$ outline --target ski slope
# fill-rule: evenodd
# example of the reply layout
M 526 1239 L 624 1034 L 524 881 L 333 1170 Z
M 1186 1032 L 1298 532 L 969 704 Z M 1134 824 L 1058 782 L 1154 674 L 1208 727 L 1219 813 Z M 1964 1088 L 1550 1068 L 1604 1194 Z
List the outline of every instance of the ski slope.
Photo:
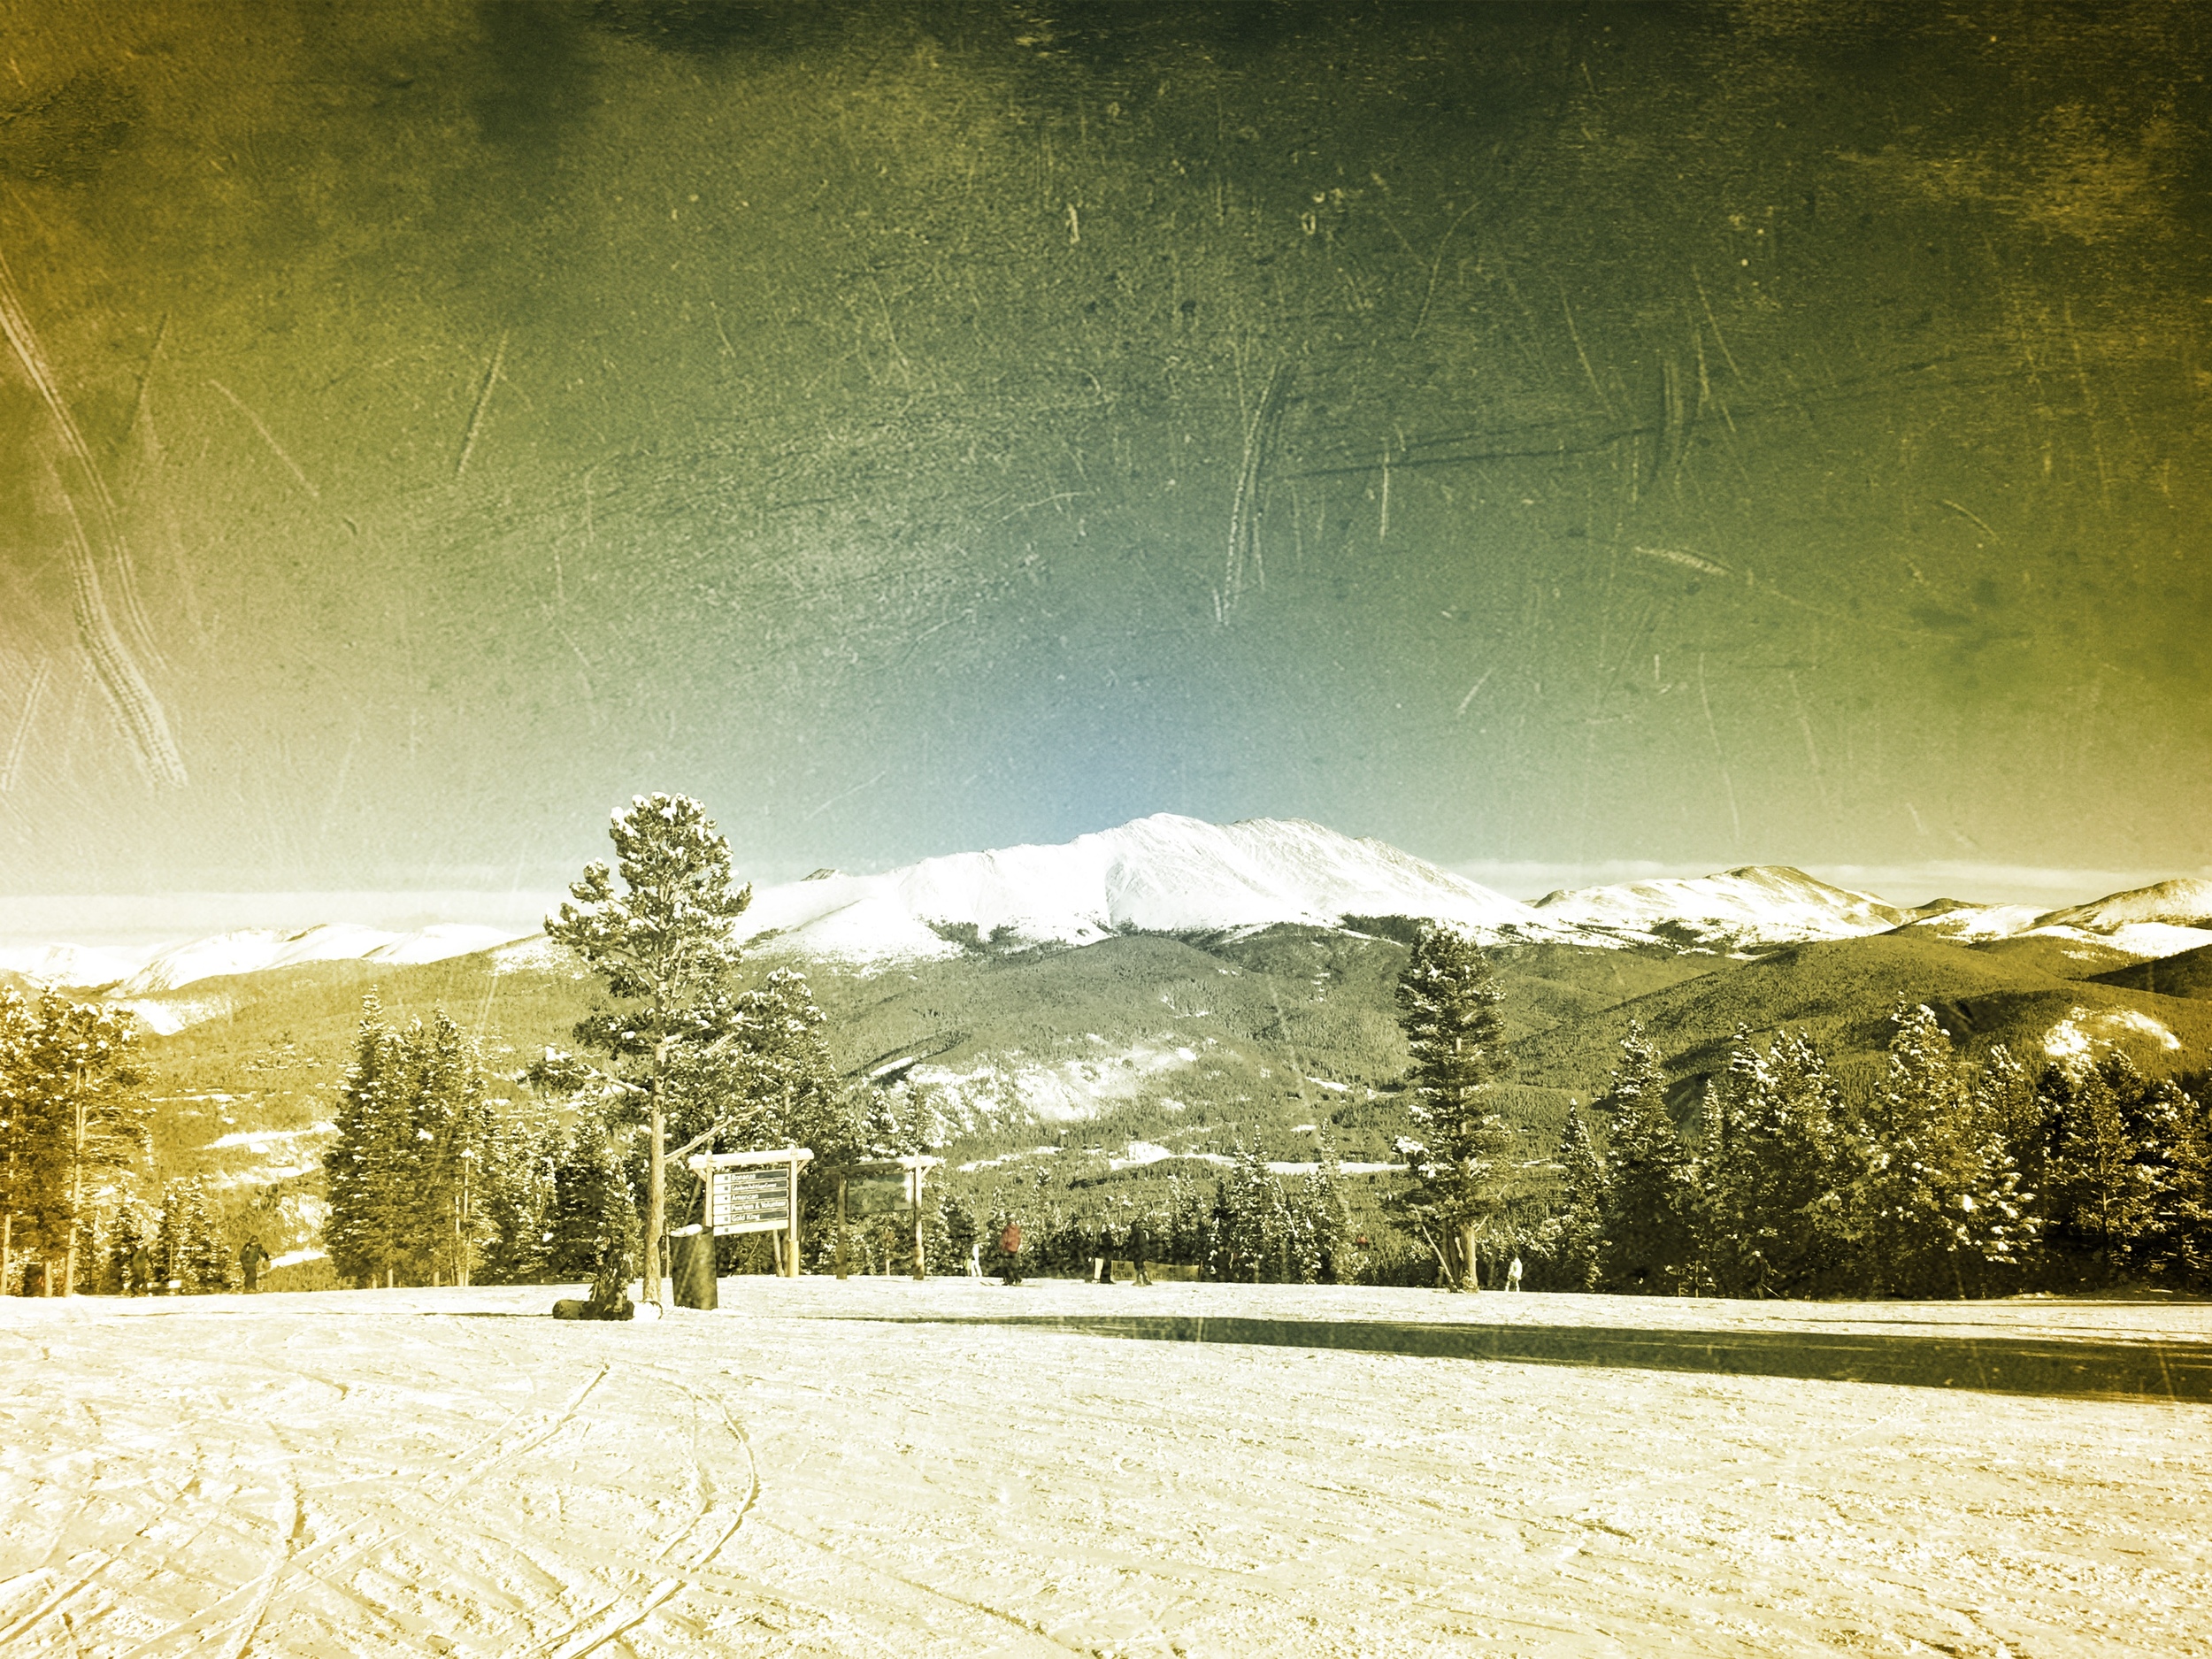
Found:
M 1135 1341 L 1035 1328 L 893 1321 L 1099 1311 L 1647 1328 L 1654 1336 L 1798 1332 L 1812 1347 L 1868 1333 L 1948 1332 L 1997 1355 L 2026 1340 L 2163 1339 L 2206 1352 L 2212 1317 L 2201 1307 L 2064 1303 L 1816 1305 L 1205 1285 L 1111 1286 L 725 1279 L 725 1310 L 628 1325 L 562 1325 L 544 1317 L 553 1287 L 0 1304 L 0 1650 L 17 1659 L 113 1655 L 1483 1655 L 2031 1653 L 2049 1659 L 2194 1651 L 2212 1623 L 2212 1408 L 2140 1399 L 2046 1398 L 1887 1385 L 1655 1371 L 1624 1363 L 1559 1366 L 1312 1348 Z

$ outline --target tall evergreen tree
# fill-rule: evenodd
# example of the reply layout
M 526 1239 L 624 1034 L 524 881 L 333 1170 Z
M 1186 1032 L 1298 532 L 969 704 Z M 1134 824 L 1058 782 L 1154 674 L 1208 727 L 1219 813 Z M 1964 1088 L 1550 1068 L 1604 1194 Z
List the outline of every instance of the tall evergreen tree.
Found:
M 751 888 L 734 887 L 730 848 L 698 803 L 682 795 L 654 795 L 614 813 L 610 830 L 617 855 L 615 867 L 594 860 L 571 888 L 572 899 L 544 924 L 549 937 L 570 948 L 601 980 L 615 1005 L 595 1011 L 576 1027 L 579 1044 L 609 1056 L 619 1079 L 641 1103 L 648 1164 L 643 1267 L 646 1296 L 657 1303 L 665 1300 L 660 1241 L 666 1225 L 666 1125 L 670 1074 L 689 1056 L 726 1043 L 740 1018 L 732 979 L 741 958 L 733 926 L 750 901 Z
M 322 1158 L 328 1210 L 323 1239 L 334 1271 L 357 1284 L 382 1284 L 396 1279 L 412 1130 L 404 1110 L 396 1034 L 386 1025 L 378 995 L 373 990 L 364 998 L 353 1064 L 340 1083 L 334 1116 L 335 1137 Z
M 0 992 L 0 1295 L 12 1294 L 16 1264 L 35 1233 L 35 1217 L 40 1207 L 35 1201 L 33 1122 L 26 1090 L 19 1086 L 14 1057 L 28 1045 L 35 1020 L 30 1005 L 12 987 Z
M 1598 1285 L 1604 1235 L 1607 1171 L 1603 1155 L 1583 1111 L 1571 1100 L 1568 1104 L 1558 1158 L 1562 1171 L 1556 1219 L 1550 1248 L 1570 1289 L 1587 1292 Z
M 209 1210 L 203 1184 L 196 1179 L 170 1181 L 164 1186 L 161 1210 L 154 1230 L 153 1273 L 156 1288 L 173 1286 L 182 1294 L 217 1293 L 232 1288 L 232 1265 L 221 1229 Z
M 2212 1111 L 2205 1102 L 2170 1082 L 2161 1090 L 2163 1107 L 2161 1125 L 2166 1174 L 2159 1219 L 2162 1263 L 2185 1282 L 2198 1287 L 2212 1287 Z
M 12 989 L 0 995 L 0 1116 L 8 1125 L 0 1155 L 6 1162 L 6 1250 L 18 1249 L 17 1228 L 24 1227 L 50 1259 L 61 1258 L 65 1294 L 73 1294 L 78 1281 L 80 1248 L 101 1187 L 111 1178 L 148 1160 L 150 1107 L 139 1094 L 134 1015 L 118 1005 L 74 1003 L 49 988 L 29 1002 Z
M 1727 1061 L 1720 1072 L 1707 1079 L 1701 1106 L 1701 1144 L 1695 1168 L 1700 1192 L 1694 1210 L 1698 1253 L 1704 1270 L 1723 1294 L 1741 1294 L 1762 1279 L 1764 1195 L 1761 1190 L 1765 1151 L 1752 1130 L 1769 1087 L 1764 1056 L 1758 1051 L 1747 1027 L 1740 1025 L 1732 1041 Z
M 1459 1289 L 1476 1288 L 1480 1239 L 1502 1213 L 1510 1185 L 1515 1132 L 1501 1112 L 1492 1085 L 1500 1067 L 1502 993 L 1477 942 L 1454 929 L 1437 925 L 1422 932 L 1395 986 L 1399 1019 L 1410 1051 L 1411 1114 L 1416 1133 L 1397 1142 L 1418 1185 L 1404 1200 L 1417 1225 L 1427 1231 L 1446 1284 Z
M 1695 1243 L 1691 1223 L 1693 1200 L 1690 1162 L 1666 1104 L 1664 1076 L 1656 1050 L 1638 1022 L 1633 1022 L 1621 1043 L 1622 1057 L 1607 1092 L 1594 1106 L 1612 1118 L 1607 1147 L 1601 1280 L 1609 1288 L 1641 1293 L 1672 1292 L 1695 1272 Z
M 335 1271 L 359 1283 L 467 1281 L 484 1247 L 495 1236 L 496 1174 L 489 1166 L 495 1130 L 476 1046 L 442 1010 L 398 1031 L 388 1025 L 373 991 L 365 1000 L 353 1063 L 339 1086 L 335 1137 L 323 1161 L 330 1213 L 324 1234 Z
M 2160 1164 L 2144 1079 L 2124 1055 L 2114 1049 L 2099 1063 L 2082 1064 L 2045 1091 L 2056 1106 L 2051 1156 L 2047 1171 L 2053 1218 L 2072 1248 L 2090 1256 L 2106 1279 L 2125 1277 L 2148 1265 L 2144 1254 L 2156 1230 L 2160 1207 Z
M 511 1109 L 495 1118 L 484 1152 L 482 1214 L 487 1233 L 481 1260 L 481 1277 L 485 1283 L 536 1283 L 549 1272 L 557 1170 L 565 1141 L 552 1110 L 535 1100 L 519 1106 L 502 1102 Z
M 1986 1269 L 2016 1263 L 2031 1227 L 2004 1136 L 1931 1009 L 1899 1005 L 1885 1083 L 1868 1105 L 1861 1126 L 1866 1163 L 1855 1203 L 1863 1231 L 1866 1287 L 1875 1294 L 1975 1294 L 1985 1287 Z
M 578 1125 L 572 1140 L 557 1165 L 547 1267 L 557 1279 L 589 1282 L 594 1300 L 608 1306 L 620 1300 L 637 1255 L 639 1223 L 618 1144 L 605 1124 L 588 1116 Z

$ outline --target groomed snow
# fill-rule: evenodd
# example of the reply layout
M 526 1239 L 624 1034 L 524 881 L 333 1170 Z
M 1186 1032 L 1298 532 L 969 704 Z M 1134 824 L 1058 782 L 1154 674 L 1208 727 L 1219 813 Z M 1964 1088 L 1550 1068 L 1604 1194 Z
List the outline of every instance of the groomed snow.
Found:
M 0 1305 L 0 1649 L 29 1659 L 96 1655 L 1830 1655 L 1912 1651 L 2065 1659 L 2198 1651 L 2212 1620 L 2212 1409 L 2202 1406 L 1349 1351 L 1128 1340 L 1046 1329 L 885 1320 L 1098 1312 L 1624 1326 L 1655 1332 L 1972 1336 L 1987 1343 L 2158 1336 L 2203 1349 L 2212 1317 L 2204 1307 L 2058 1303 L 1818 1306 L 1214 1286 L 979 1285 L 887 1279 L 723 1280 L 724 1310 L 629 1326 L 559 1324 L 543 1316 L 555 1289 L 403 1291 Z

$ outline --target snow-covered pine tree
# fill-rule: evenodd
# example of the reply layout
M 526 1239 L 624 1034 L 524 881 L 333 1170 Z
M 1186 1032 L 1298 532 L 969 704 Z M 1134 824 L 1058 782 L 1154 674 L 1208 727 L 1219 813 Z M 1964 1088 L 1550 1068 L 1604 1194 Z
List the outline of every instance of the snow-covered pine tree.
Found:
M 0 1295 L 14 1294 L 16 1267 L 25 1249 L 35 1238 L 35 1206 L 33 1202 L 32 1123 L 19 1078 L 17 1058 L 30 1041 L 31 1007 L 12 987 L 0 992 Z
M 589 1282 L 595 1300 L 609 1305 L 621 1298 L 637 1254 L 638 1219 L 618 1145 L 604 1123 L 588 1117 L 578 1124 L 573 1138 L 557 1164 L 548 1269 L 561 1280 Z
M 1475 1289 L 1480 1239 L 1503 1211 L 1512 1173 L 1509 1156 L 1517 1138 L 1492 1090 L 1502 1035 L 1498 1010 L 1502 995 L 1475 940 L 1441 924 L 1423 930 L 1394 987 L 1400 1023 L 1409 1045 L 1414 1134 L 1397 1142 L 1417 1184 L 1401 1202 L 1430 1238 L 1444 1282 L 1455 1288 Z
M 373 988 L 364 999 L 353 1063 L 338 1087 L 334 1139 L 322 1158 L 329 1210 L 323 1236 L 334 1272 L 357 1285 L 378 1286 L 396 1280 L 403 1256 L 414 1151 L 413 1126 L 405 1097 L 404 1044 L 385 1022 L 380 999 Z
M 221 1226 L 208 1201 L 204 1185 L 196 1179 L 181 1183 L 185 1213 L 178 1234 L 181 1256 L 181 1277 L 188 1293 L 212 1294 L 236 1288 L 236 1267 Z
M 1567 1289 L 1590 1291 L 1598 1284 L 1604 1233 L 1607 1172 L 1603 1156 L 1585 1115 L 1574 1101 L 1569 1100 L 1558 1156 L 1562 1174 L 1549 1253 L 1558 1262 Z
M 617 854 L 615 867 L 594 860 L 571 888 L 572 899 L 544 922 L 549 937 L 570 948 L 603 982 L 615 1006 L 596 1010 L 577 1025 L 577 1041 L 606 1056 L 642 1102 L 648 1168 L 643 1262 L 646 1296 L 657 1303 L 664 1298 L 660 1238 L 665 1227 L 667 1084 L 672 1065 L 733 1037 L 739 1016 L 732 979 L 741 959 L 734 923 L 750 902 L 751 888 L 734 887 L 730 848 L 700 803 L 686 796 L 656 794 L 613 813 L 610 832 Z
M 27 1220 L 49 1259 L 60 1258 L 65 1294 L 77 1288 L 81 1242 L 102 1177 L 135 1168 L 151 1156 L 148 1137 L 151 1109 L 138 1092 L 134 1018 L 127 1009 L 104 1003 L 76 1004 L 50 988 L 27 1002 L 12 989 L 0 1001 L 0 1112 L 12 1125 L 10 1216 Z
M 1696 1271 L 1690 1211 L 1694 1199 L 1689 1161 L 1666 1103 L 1664 1077 L 1657 1052 L 1636 1021 L 1621 1041 L 1622 1056 L 1607 1093 L 1593 1104 L 1612 1118 L 1607 1145 L 1603 1247 L 1601 1255 L 1601 1283 L 1619 1291 L 1671 1294 Z
M 547 1274 L 556 1187 L 555 1172 L 565 1141 L 553 1110 L 534 1096 L 527 1102 L 494 1102 L 508 1109 L 496 1115 L 483 1157 L 481 1211 L 488 1233 L 483 1247 L 480 1279 L 489 1284 L 539 1283 Z
M 2203 1101 L 2170 1081 L 2161 1087 L 2164 1110 L 2160 1125 L 2166 1173 L 2158 1220 L 2162 1263 L 2184 1282 L 2198 1287 L 2212 1287 L 2212 1110 L 2208 1110 L 2212 1095 Z
M 1865 1161 L 1855 1206 L 1863 1233 L 1863 1269 L 1866 1291 L 1875 1294 L 1981 1294 L 1988 1268 L 2016 1263 L 2028 1230 L 2016 1173 L 1997 1123 L 1978 1102 L 1970 1073 L 1960 1063 L 1932 1009 L 1900 1003 L 1885 1082 L 1866 1107 L 1859 1127 Z
M 483 1166 L 493 1139 L 494 1116 L 487 1097 L 480 1058 L 476 1044 L 439 1008 L 427 1028 L 415 1021 L 405 1036 L 406 1091 L 413 1134 L 413 1203 L 409 1219 L 417 1276 L 467 1284 L 485 1244 L 495 1235 L 484 1188 Z
M 2068 1246 L 2089 1258 L 2106 1279 L 2128 1277 L 2147 1265 L 2142 1256 L 2155 1230 L 2160 1206 L 2161 1170 L 2144 1080 L 2124 1054 L 2114 1049 L 2096 1064 L 2083 1063 L 2065 1074 L 2063 1087 L 2052 1089 L 2057 1107 L 2051 1158 L 2047 1171 L 2053 1219 Z
M 116 1294 L 127 1296 L 150 1294 L 153 1252 L 158 1230 L 158 1215 L 141 1200 L 127 1195 L 117 1202 L 107 1230 L 107 1280 Z
M 1693 1170 L 1697 1200 L 1693 1208 L 1698 1252 L 1704 1271 L 1722 1294 L 1740 1295 L 1757 1286 L 1763 1278 L 1761 1178 L 1763 1147 L 1748 1127 L 1768 1087 L 1764 1056 L 1757 1048 L 1747 1027 L 1739 1024 L 1722 1071 L 1707 1078 L 1702 1101 L 1701 1141 Z
M 177 1179 L 165 1183 L 152 1252 L 154 1288 L 160 1290 L 173 1286 L 176 1294 L 206 1294 L 231 1288 L 231 1264 L 220 1227 L 210 1212 L 204 1187 L 197 1179 Z
M 1343 1192 L 1340 1163 L 1331 1138 L 1324 1131 L 1317 1137 L 1316 1170 L 1300 1178 L 1299 1208 L 1304 1217 L 1304 1229 L 1310 1240 L 1311 1275 L 1302 1282 L 1338 1284 L 1355 1282 L 1351 1224 Z M 1147 1224 L 1156 1240 L 1160 1236 L 1158 1217 L 1147 1217 Z
M 1839 1286 L 1853 1270 L 1857 1247 L 1848 1201 L 1864 1165 L 1862 1143 L 1847 1131 L 1841 1090 L 1809 1033 L 1778 1033 L 1765 1057 L 1763 1085 L 1740 1125 L 1758 1183 L 1753 1205 L 1760 1278 L 1752 1287 L 1755 1294 L 1794 1297 Z

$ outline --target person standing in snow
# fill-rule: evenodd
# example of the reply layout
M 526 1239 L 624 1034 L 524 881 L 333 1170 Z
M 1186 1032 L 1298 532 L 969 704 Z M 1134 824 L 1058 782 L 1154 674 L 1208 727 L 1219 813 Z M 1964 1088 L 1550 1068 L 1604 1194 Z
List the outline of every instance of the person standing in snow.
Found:
M 1133 1265 L 1134 1283 L 1141 1286 L 1151 1284 L 1148 1271 L 1148 1240 L 1142 1218 L 1139 1217 L 1132 1222 L 1128 1237 L 1128 1248 Z
M 257 1240 L 250 1240 L 242 1248 L 239 1259 L 243 1290 L 248 1293 L 257 1292 L 259 1275 L 271 1259 Z
M 979 1257 L 980 1245 L 979 1240 L 971 1241 L 968 1271 L 970 1278 L 979 1279 L 984 1276 Z
M 1021 1281 L 1019 1271 L 1018 1255 L 1022 1242 L 1022 1232 L 1018 1222 L 1010 1219 L 1002 1230 L 999 1240 L 999 1249 L 1002 1257 L 1002 1283 L 1007 1286 L 1018 1285 Z
M 1517 1253 L 1511 1260 L 1508 1270 L 1506 1289 L 1509 1292 L 1520 1291 L 1523 1274 L 1523 1263 Z

